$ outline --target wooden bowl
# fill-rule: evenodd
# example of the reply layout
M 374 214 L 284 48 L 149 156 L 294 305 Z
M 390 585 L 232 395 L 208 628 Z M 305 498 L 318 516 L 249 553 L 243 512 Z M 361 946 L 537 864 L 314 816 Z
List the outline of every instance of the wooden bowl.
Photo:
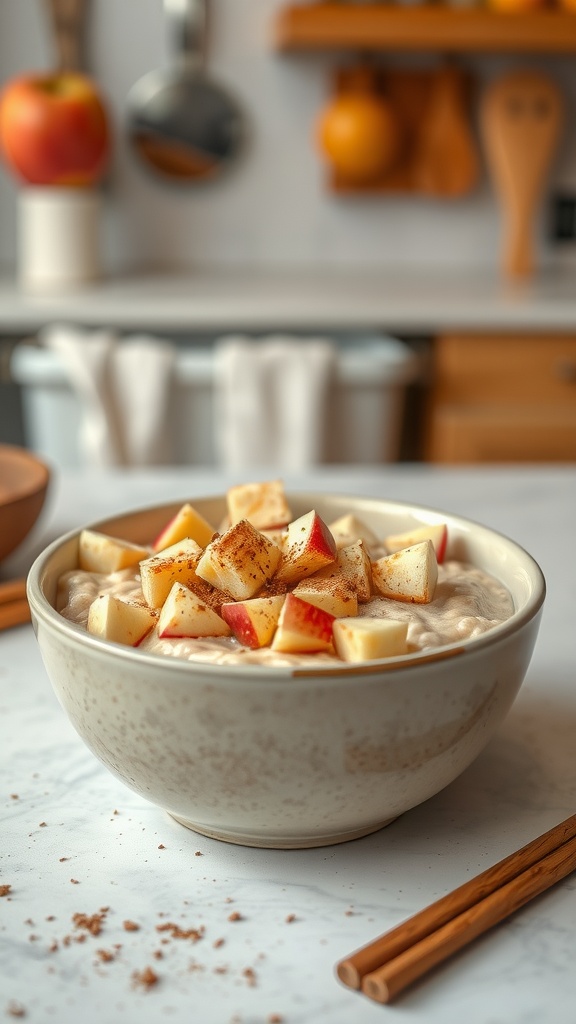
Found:
M 29 451 L 16 446 L 0 445 L 0 562 L 14 551 L 26 537 L 36 522 L 44 504 L 50 476 L 49 468 Z

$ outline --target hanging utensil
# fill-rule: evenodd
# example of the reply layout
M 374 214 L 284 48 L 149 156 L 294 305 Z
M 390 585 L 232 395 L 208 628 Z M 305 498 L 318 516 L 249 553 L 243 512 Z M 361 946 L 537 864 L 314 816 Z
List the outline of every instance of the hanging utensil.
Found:
M 82 68 L 83 60 L 82 52 L 83 44 L 82 31 L 83 33 L 86 0 L 45 0 L 46 5 L 54 37 L 57 57 L 56 67 L 57 71 L 78 71 Z
M 503 266 L 506 273 L 514 278 L 530 275 L 534 268 L 533 224 L 560 133 L 563 109 L 561 94 L 553 81 L 540 73 L 520 70 L 510 73 L 495 81 L 485 92 L 481 107 L 481 123 L 487 160 L 494 185 L 503 209 L 504 226 Z
M 175 42 L 178 58 L 172 67 L 151 71 L 135 84 L 128 96 L 129 137 L 136 151 L 146 166 L 162 179 L 193 183 L 216 177 L 237 157 L 243 140 L 243 117 L 237 104 L 223 87 L 207 76 L 205 69 L 205 57 L 207 34 L 207 0 L 163 0 L 172 36 Z

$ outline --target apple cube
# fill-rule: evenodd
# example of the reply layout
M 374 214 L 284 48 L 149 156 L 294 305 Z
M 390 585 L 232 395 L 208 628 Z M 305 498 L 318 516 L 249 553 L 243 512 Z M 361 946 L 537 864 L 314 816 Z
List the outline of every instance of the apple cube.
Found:
M 238 641 L 244 646 L 255 649 L 269 645 L 275 632 L 281 610 L 285 599 L 284 595 L 249 599 L 245 601 L 232 602 L 221 604 L 221 616 L 231 629 Z
M 337 655 L 346 662 L 359 662 L 407 654 L 407 623 L 384 618 L 357 617 L 355 618 L 338 618 L 333 625 L 333 640 Z
M 245 518 L 229 528 L 223 535 L 219 536 L 206 547 L 198 563 L 196 571 L 199 577 L 228 594 L 235 600 L 243 600 L 253 597 L 259 589 L 272 579 L 282 556 L 278 546 L 262 534 Z
M 380 541 L 373 531 L 359 518 L 350 513 L 342 516 L 333 522 L 329 524 L 329 528 L 335 539 L 338 548 L 346 547 L 358 540 L 363 540 L 365 544 L 368 548 L 376 548 L 380 546 Z
M 186 538 L 192 538 L 201 548 L 205 548 L 212 539 L 216 531 L 206 519 L 197 512 L 191 504 L 185 503 L 160 533 L 153 544 L 153 551 L 158 552 L 171 546 Z
M 161 610 L 158 622 L 158 633 L 161 638 L 174 637 L 199 637 L 224 636 L 230 634 L 230 628 L 221 616 L 204 602 L 200 597 L 181 583 L 174 582 Z
M 370 600 L 372 593 L 372 564 L 364 540 L 360 539 L 353 543 L 339 550 L 337 558 L 337 564 L 357 595 L 358 601 L 364 603 Z
M 314 509 L 288 524 L 285 549 L 276 578 L 279 582 L 291 584 L 312 575 L 325 566 L 335 562 L 337 550 L 335 541 L 328 527 Z
M 358 600 L 356 594 L 351 590 L 342 577 L 334 578 L 332 586 L 329 580 L 315 582 L 306 580 L 296 586 L 292 592 L 299 598 L 328 612 L 336 617 L 349 616 L 355 616 L 358 612 Z
M 106 594 L 98 596 L 91 604 L 88 612 L 87 629 L 89 633 L 114 642 L 136 647 L 153 627 L 157 618 L 156 612 L 149 607 L 125 601 L 111 594 Z
M 385 538 L 383 543 L 388 553 L 393 553 L 403 548 L 408 547 L 428 539 L 433 543 L 438 564 L 442 564 L 445 558 L 447 543 L 448 532 L 446 523 L 431 524 L 415 528 L 399 534 L 391 535 Z
M 96 531 L 86 529 L 81 531 L 79 539 L 79 549 L 78 560 L 80 569 L 90 572 L 103 573 L 115 572 L 129 567 L 136 564 L 149 555 L 149 549 Z
M 335 618 L 332 614 L 301 599 L 291 591 L 286 596 L 280 615 L 277 628 L 271 644 L 272 650 L 285 653 L 327 652 L 333 650 L 332 637 L 332 629 Z
M 157 608 L 162 607 L 174 583 L 179 582 L 186 585 L 194 580 L 198 563 L 203 549 L 193 540 L 189 538 L 185 539 L 144 560 L 140 564 L 141 586 L 146 601 L 150 607 Z
M 381 595 L 401 601 L 415 603 L 429 603 L 433 598 L 438 576 L 438 565 L 433 544 L 429 539 L 401 550 L 392 554 L 384 556 L 372 563 L 372 575 L 374 586 Z
M 244 484 L 229 488 L 227 492 L 227 506 L 230 525 L 234 525 L 245 518 L 258 530 L 281 528 L 287 525 L 292 518 L 292 513 L 287 501 L 282 480 L 274 480 L 265 482 Z

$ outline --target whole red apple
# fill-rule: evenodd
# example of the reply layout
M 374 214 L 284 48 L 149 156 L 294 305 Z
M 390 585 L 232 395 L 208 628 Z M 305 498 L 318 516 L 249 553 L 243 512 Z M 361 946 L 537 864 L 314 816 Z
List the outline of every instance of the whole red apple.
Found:
M 108 117 L 97 87 L 89 77 L 76 72 L 59 72 L 51 74 L 30 74 L 21 76 L 8 82 L 0 97 L 0 142 L 7 164 L 22 181 L 37 185 L 87 186 L 96 182 L 104 171 L 109 154 L 110 140 Z

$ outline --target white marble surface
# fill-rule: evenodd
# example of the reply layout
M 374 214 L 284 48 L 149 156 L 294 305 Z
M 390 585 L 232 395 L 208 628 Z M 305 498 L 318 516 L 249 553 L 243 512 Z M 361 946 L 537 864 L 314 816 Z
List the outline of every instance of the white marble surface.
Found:
M 161 332 L 208 333 L 231 330 L 379 330 L 408 334 L 433 334 L 447 330 L 504 330 L 530 333 L 546 331 L 576 332 L 575 272 L 572 267 L 542 273 L 527 282 L 506 282 L 496 271 L 458 270 L 422 266 L 401 272 L 380 268 L 331 268 L 312 266 L 299 269 L 250 268 L 246 269 L 201 268 L 187 273 L 153 273 L 142 275 L 113 275 L 94 284 L 68 291 L 25 292 L 8 276 L 0 276 L 0 334 L 35 332 L 47 322 L 65 320 L 94 326 L 112 325 L 121 330 L 143 329 Z
M 465 513 L 517 538 L 538 559 L 548 580 L 548 594 L 539 639 L 526 681 L 505 723 L 474 764 L 446 790 L 375 835 L 337 847 L 295 852 L 253 850 L 222 844 L 189 832 L 115 781 L 82 745 L 53 696 L 29 625 L 0 634 L 0 884 L 12 887 L 0 901 L 0 1019 L 10 1020 L 21 1008 L 26 1020 L 67 1024 L 122 1021 L 146 1024 L 169 1019 L 213 1024 L 344 1024 L 398 1019 L 429 1024 L 573 1024 L 575 1017 L 574 923 L 576 919 L 576 877 L 567 878 L 412 988 L 395 1005 L 385 1008 L 342 986 L 333 971 L 342 957 L 576 811 L 576 702 L 574 624 L 576 620 L 573 538 L 576 509 L 575 468 L 468 470 L 398 466 L 371 471 L 328 469 L 314 475 L 315 487 L 409 499 Z M 25 569 L 33 553 L 54 535 L 113 511 L 218 491 L 229 482 L 214 473 L 181 470 L 96 477 L 56 476 L 46 511 L 29 543 L 0 568 L 4 578 Z M 73 926 L 75 913 L 93 914 L 107 906 L 101 934 L 93 935 Z M 159 983 L 148 991 L 134 985 L 133 973 L 150 965 L 158 973 Z M 197 942 L 157 929 L 164 924 L 205 931 Z M 286 485 L 305 488 L 310 481 L 294 477 Z M 140 930 L 126 931 L 125 920 L 137 922 Z

